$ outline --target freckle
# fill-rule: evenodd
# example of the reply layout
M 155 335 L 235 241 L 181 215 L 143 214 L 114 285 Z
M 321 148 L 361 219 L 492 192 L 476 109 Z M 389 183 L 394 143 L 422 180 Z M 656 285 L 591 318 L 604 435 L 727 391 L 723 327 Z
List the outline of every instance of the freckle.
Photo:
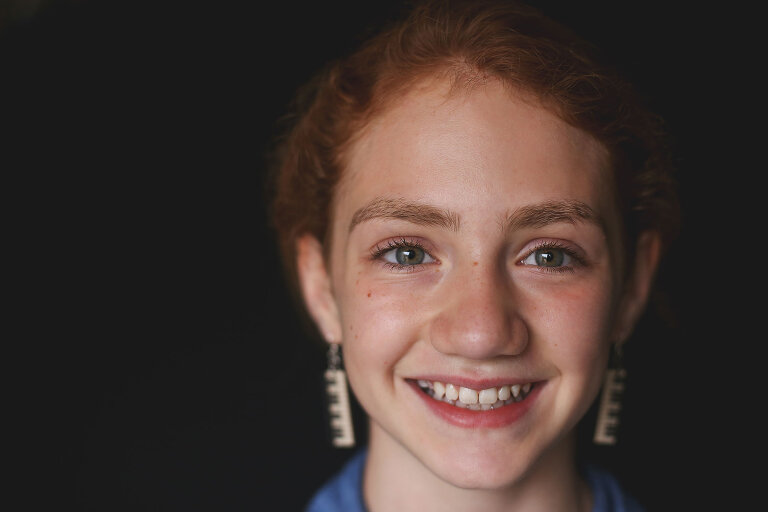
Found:
M 371 293 L 372 294 L 370 290 L 367 294 L 367 297 L 371 297 Z
M 476 262 L 475 260 L 473 263 L 473 266 L 477 266 L 478 264 L 477 260 Z

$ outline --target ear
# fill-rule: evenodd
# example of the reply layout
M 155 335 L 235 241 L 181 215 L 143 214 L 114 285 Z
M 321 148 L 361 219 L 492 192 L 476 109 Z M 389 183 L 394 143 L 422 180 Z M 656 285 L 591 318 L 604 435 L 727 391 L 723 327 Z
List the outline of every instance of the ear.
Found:
M 621 300 L 616 325 L 615 323 L 613 340 L 619 345 L 626 341 L 645 308 L 651 290 L 661 254 L 661 237 L 657 231 L 645 231 L 639 236 L 633 265 L 627 277 Z
M 341 323 L 335 298 L 332 291 L 331 281 L 325 264 L 322 246 L 314 236 L 306 234 L 296 239 L 297 265 L 298 275 L 303 298 L 309 312 L 323 337 L 330 343 L 340 343 L 342 334 Z

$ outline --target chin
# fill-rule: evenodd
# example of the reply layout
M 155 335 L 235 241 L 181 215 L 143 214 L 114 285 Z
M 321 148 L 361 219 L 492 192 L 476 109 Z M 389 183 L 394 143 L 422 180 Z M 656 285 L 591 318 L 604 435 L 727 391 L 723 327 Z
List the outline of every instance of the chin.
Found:
M 531 467 L 531 462 L 528 456 L 515 455 L 507 450 L 475 450 L 461 453 L 457 450 L 446 450 L 443 457 L 433 461 L 423 461 L 433 473 L 446 482 L 463 489 L 494 490 L 510 486 L 522 479 Z

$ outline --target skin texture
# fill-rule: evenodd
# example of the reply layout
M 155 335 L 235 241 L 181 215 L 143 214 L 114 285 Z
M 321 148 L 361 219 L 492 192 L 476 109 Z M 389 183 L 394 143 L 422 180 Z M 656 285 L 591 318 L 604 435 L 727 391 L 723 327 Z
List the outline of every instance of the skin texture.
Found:
M 308 235 L 297 240 L 299 273 L 307 306 L 328 342 L 341 343 L 351 387 L 371 419 L 370 452 L 364 479 L 364 494 L 370 510 L 505 510 L 575 510 L 588 508 L 591 497 L 573 468 L 572 430 L 599 392 L 611 345 L 627 336 L 643 307 L 658 259 L 658 238 L 649 233 L 641 238 L 636 266 L 624 282 L 620 234 L 606 150 L 589 135 L 564 123 L 526 94 L 507 89 L 494 80 L 451 95 L 446 80 L 426 80 L 374 120 L 352 146 L 334 203 L 331 245 L 327 262 L 320 244 Z M 538 382 L 539 392 L 529 409 L 513 423 L 499 428 L 466 428 L 450 424 L 430 410 L 408 380 L 440 375 L 452 379 Z M 564 266 L 542 267 L 534 251 L 543 244 L 557 244 L 552 251 L 565 257 Z M 417 246 L 419 264 L 398 267 L 393 243 Z M 558 215 L 544 215 L 553 208 Z

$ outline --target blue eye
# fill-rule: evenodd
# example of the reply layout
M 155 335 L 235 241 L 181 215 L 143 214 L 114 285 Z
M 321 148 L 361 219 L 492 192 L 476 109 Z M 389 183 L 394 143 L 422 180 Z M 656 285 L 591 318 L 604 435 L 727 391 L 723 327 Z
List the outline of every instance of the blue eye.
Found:
M 406 266 L 418 265 L 424 263 L 429 263 L 435 260 L 421 248 L 414 246 L 399 246 L 382 253 L 382 257 L 386 262 L 397 265 Z
M 373 260 L 377 260 L 385 264 L 393 270 L 415 270 L 424 264 L 438 263 L 421 245 L 418 241 L 404 238 L 390 240 L 380 244 L 373 248 L 371 254 Z

